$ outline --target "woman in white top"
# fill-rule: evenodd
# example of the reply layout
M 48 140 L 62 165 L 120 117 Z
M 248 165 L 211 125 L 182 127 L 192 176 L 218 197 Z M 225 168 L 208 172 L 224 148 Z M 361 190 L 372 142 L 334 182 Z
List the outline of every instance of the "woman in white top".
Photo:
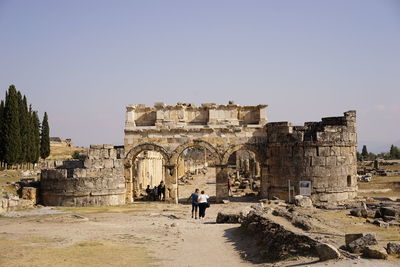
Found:
M 202 193 L 200 195 L 199 193 L 197 200 L 199 208 L 199 218 L 204 218 L 205 216 L 205 211 L 207 207 L 207 203 L 209 196 L 205 194 L 204 190 L 200 192 Z

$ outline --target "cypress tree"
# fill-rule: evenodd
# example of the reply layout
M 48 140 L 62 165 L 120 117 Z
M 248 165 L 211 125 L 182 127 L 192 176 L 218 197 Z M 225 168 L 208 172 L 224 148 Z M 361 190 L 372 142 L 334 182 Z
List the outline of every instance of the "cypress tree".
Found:
M 47 113 L 45 111 L 44 116 L 42 123 L 41 135 L 40 146 L 40 157 L 43 159 L 47 158 L 50 154 L 50 141 L 48 119 Z
M 365 159 L 368 157 L 368 153 L 366 145 L 363 145 L 361 154 L 364 160 Z
M 9 164 L 14 164 L 19 162 L 21 151 L 21 141 L 20 130 L 19 115 L 18 98 L 18 94 L 16 89 L 14 85 L 10 85 L 6 98 L 4 112 L 5 117 L 3 122 L 4 126 L 3 138 L 4 142 L 4 155 L 5 161 Z
M 0 162 L 3 162 L 4 160 L 4 142 L 3 138 L 4 126 L 4 102 L 2 99 L 0 102 Z
M 28 152 L 29 146 L 28 148 L 29 121 L 27 103 L 26 97 L 21 95 L 19 91 L 18 93 L 19 107 L 19 117 L 20 129 L 21 143 L 21 147 L 20 162 L 28 162 Z
M 31 163 L 36 163 L 39 161 L 40 153 L 40 141 L 41 143 L 40 134 L 40 123 L 39 118 L 36 111 L 33 111 L 32 114 L 32 138 L 33 142 L 32 149 L 32 154 Z
M 28 120 L 27 118 L 28 127 L 27 125 L 28 130 L 27 137 L 27 150 L 26 148 L 27 155 L 26 160 L 28 163 L 32 163 L 34 158 L 34 133 L 33 114 L 32 107 L 30 104 L 29 109 L 27 114 Z

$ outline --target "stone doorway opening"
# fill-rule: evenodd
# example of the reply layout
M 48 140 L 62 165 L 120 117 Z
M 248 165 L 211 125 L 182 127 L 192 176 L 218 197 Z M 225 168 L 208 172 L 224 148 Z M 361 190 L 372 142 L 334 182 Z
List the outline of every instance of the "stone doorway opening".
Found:
M 133 192 L 134 200 L 138 200 L 155 201 L 165 200 L 165 168 L 164 170 L 165 161 L 162 154 L 156 151 L 146 150 L 139 153 L 132 161 L 132 172 L 134 175 Z
M 216 196 L 216 167 L 219 162 L 215 154 L 205 147 L 199 146 L 190 146 L 183 150 L 179 155 L 176 166 L 177 170 L 177 189 L 178 199 L 180 203 L 187 203 L 187 198 L 192 194 L 197 187 L 200 191 L 204 190 L 206 194 L 210 196 L 210 202 L 215 202 Z
M 247 199 L 251 200 L 260 195 L 261 187 L 261 170 L 259 161 L 256 153 L 247 149 L 243 148 L 231 153 L 228 159 L 226 170 L 228 178 L 227 186 L 229 189 L 228 193 L 230 201 L 244 201 Z

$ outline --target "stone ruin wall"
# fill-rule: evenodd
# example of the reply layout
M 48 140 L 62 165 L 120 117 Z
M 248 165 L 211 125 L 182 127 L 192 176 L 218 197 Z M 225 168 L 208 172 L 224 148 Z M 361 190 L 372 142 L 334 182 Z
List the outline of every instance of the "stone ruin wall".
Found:
M 115 147 L 111 145 L 91 145 L 87 154 L 81 160 L 73 161 L 65 161 L 63 166 L 53 169 L 46 169 L 42 170 L 40 187 L 41 197 L 41 204 L 49 206 L 100 206 L 125 204 L 126 195 L 125 182 L 123 167 L 124 149 L 120 147 Z
M 296 126 L 292 127 L 289 122 L 268 123 L 267 128 L 268 136 L 267 153 L 268 175 L 268 196 L 276 196 L 283 199 L 288 199 L 288 180 L 294 188 L 294 194 L 299 194 L 299 181 L 311 181 L 312 189 L 312 199 L 315 201 L 338 201 L 355 198 L 358 187 L 356 178 L 357 170 L 356 147 L 357 142 L 356 127 L 356 115 L 355 111 L 344 112 L 344 117 L 337 117 L 323 118 L 321 122 L 312 122 L 300 127 Z
M 179 175 L 184 173 L 184 169 L 180 167 L 179 156 L 186 148 L 195 147 L 201 147 L 206 148 L 212 153 L 215 164 L 216 180 L 216 200 L 221 201 L 228 198 L 227 181 L 227 167 L 223 157 L 234 152 L 244 146 L 253 148 L 260 145 L 265 144 L 266 136 L 264 127 L 267 119 L 266 114 L 266 105 L 248 106 L 240 106 L 232 103 L 225 105 L 219 105 L 212 103 L 198 106 L 188 103 L 179 103 L 174 106 L 157 103 L 152 108 L 142 104 L 127 106 L 126 113 L 124 145 L 127 156 L 125 160 L 125 166 L 131 166 L 124 169 L 127 182 L 128 199 L 133 201 L 133 193 L 137 182 L 136 172 L 132 163 L 140 152 L 147 150 L 154 150 L 162 153 L 166 164 L 164 168 L 167 200 L 173 203 L 178 203 L 177 194 L 178 188 L 177 179 Z
M 357 190 L 356 171 L 356 111 L 345 112 L 343 117 L 324 118 L 319 122 L 306 123 L 302 126 L 292 126 L 287 122 L 266 123 L 265 105 L 243 107 L 232 104 L 226 105 L 204 104 L 199 107 L 189 104 L 179 104 L 175 106 L 167 106 L 160 104 L 150 107 L 142 105 L 132 105 L 127 107 L 125 130 L 124 148 L 107 145 L 92 145 L 85 157 L 77 161 L 65 161 L 62 166 L 42 171 L 41 186 L 41 200 L 44 205 L 74 206 L 117 205 L 133 200 L 133 193 L 138 193 L 139 181 L 142 181 L 142 188 L 146 186 L 149 178 L 139 154 L 145 151 L 156 151 L 161 153 L 154 161 L 161 162 L 162 179 L 166 182 L 167 200 L 177 203 L 177 178 L 186 171 L 183 158 L 178 156 L 187 148 L 198 146 L 209 149 L 216 161 L 216 180 L 217 202 L 227 198 L 228 194 L 226 186 L 228 161 L 231 154 L 241 148 L 254 152 L 259 163 L 257 172 L 261 179 L 261 197 L 268 198 L 276 196 L 282 199 L 288 199 L 288 180 L 293 188 L 292 196 L 299 194 L 299 181 L 312 181 L 312 197 L 314 201 L 337 201 L 354 198 Z
M 201 104 L 201 106 L 196 106 L 190 103 L 179 103 L 173 106 L 162 103 L 156 103 L 153 107 L 149 107 L 143 104 L 131 105 L 127 106 L 125 129 L 131 128 L 155 126 L 164 128 L 168 127 L 172 128 L 191 127 L 210 125 L 240 126 L 243 125 L 264 125 L 267 119 L 265 111 L 266 105 L 250 106 L 241 106 L 231 103 L 227 105 L 219 105 L 212 103 Z

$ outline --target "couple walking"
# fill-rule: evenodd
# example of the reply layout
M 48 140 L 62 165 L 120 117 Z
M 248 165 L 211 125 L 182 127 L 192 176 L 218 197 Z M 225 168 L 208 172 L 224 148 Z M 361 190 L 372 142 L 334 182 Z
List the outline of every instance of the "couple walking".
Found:
M 209 196 L 205 194 L 205 192 L 203 189 L 199 195 L 199 189 L 195 189 L 194 193 L 192 193 L 188 200 L 192 199 L 192 219 L 194 216 L 196 220 L 197 218 L 197 210 L 199 210 L 199 217 L 200 219 L 205 217 L 205 212 L 208 207 L 210 207 L 209 203 L 208 202 Z

